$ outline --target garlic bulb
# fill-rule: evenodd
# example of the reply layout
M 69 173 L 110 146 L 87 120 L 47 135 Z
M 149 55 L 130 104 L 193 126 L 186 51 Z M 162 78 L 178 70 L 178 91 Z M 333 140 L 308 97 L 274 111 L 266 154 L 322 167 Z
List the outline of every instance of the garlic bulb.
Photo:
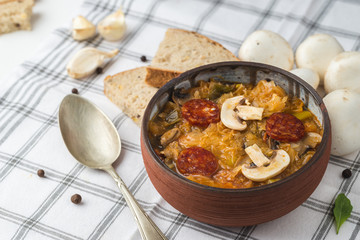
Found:
M 92 37 L 96 34 L 96 28 L 94 24 L 93 24 L 84 17 L 83 16 L 79 16 L 73 19 L 73 26 L 72 35 L 74 39 L 80 41 L 88 39 Z
M 75 54 L 71 59 L 67 65 L 67 71 L 69 76 L 73 78 L 78 79 L 88 76 L 94 72 L 98 67 L 102 65 L 105 59 L 113 57 L 117 55 L 119 51 L 118 49 L 108 52 L 101 51 L 95 48 L 88 47 L 82 49 Z
M 120 8 L 119 10 L 114 13 L 109 15 L 101 21 L 99 23 L 97 27 L 100 34 L 103 38 L 109 41 L 116 41 L 122 38 L 126 30 L 125 18 L 124 14 Z

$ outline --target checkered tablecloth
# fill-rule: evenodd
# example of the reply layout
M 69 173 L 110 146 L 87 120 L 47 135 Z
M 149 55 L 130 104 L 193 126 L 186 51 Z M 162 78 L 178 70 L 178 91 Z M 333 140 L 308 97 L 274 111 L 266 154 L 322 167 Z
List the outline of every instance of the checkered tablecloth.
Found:
M 244 38 L 257 29 L 267 29 L 279 33 L 288 40 L 294 49 L 308 36 L 317 33 L 327 33 L 335 36 L 347 51 L 360 51 L 360 1 L 356 0 L 201 0 L 85 0 L 78 13 L 96 23 L 121 6 L 126 15 L 127 31 L 123 40 L 116 42 L 108 42 L 98 36 L 90 41 L 76 42 L 71 37 L 71 19 L 64 19 L 65 27 L 54 30 L 43 43 L 37 54 L 17 68 L 0 83 L 0 239 L 140 239 L 135 222 L 112 178 L 104 172 L 86 168 L 76 162 L 68 152 L 63 142 L 57 122 L 58 107 L 61 101 L 74 87 L 79 90 L 79 94 L 95 103 L 112 119 L 122 139 L 122 151 L 120 161 L 115 163 L 115 168 L 140 204 L 169 239 L 317 239 L 360 239 L 360 184 L 359 173 L 360 159 L 359 152 L 343 157 L 332 156 L 322 182 L 308 200 L 292 212 L 276 220 L 256 226 L 233 228 L 211 226 L 194 220 L 180 213 L 161 198 L 150 182 L 144 167 L 139 145 L 140 129 L 103 95 L 103 80 L 106 76 L 125 70 L 148 64 L 140 61 L 140 56 L 144 55 L 151 61 L 167 28 L 180 28 L 199 32 L 219 42 L 236 54 Z M 103 74 L 93 75 L 81 81 L 72 79 L 66 75 L 65 67 L 73 53 L 86 46 L 95 47 L 106 51 L 117 48 L 121 51 L 118 56 L 106 63 Z M 337 236 L 332 213 L 335 197 L 340 193 L 345 193 L 355 206 L 350 217 L 343 225 Z M 76 193 L 83 197 L 82 204 L 74 205 L 69 198 Z M 349 167 L 354 175 L 348 179 L 341 178 L 341 172 Z M 45 178 L 37 177 L 37 169 L 45 169 Z

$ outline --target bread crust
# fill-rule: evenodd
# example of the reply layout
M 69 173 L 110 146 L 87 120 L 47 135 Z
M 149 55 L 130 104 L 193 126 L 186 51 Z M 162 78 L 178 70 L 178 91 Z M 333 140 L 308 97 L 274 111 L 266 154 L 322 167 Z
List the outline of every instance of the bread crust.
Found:
M 182 72 L 160 69 L 148 66 L 146 69 L 147 70 L 147 74 L 145 80 L 146 83 L 151 86 L 159 88 L 166 84 L 169 81 L 181 74 Z

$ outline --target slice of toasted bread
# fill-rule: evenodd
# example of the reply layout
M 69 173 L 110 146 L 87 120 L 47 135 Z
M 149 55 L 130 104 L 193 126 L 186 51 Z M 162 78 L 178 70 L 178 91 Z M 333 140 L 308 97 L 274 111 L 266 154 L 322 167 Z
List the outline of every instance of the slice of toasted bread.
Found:
M 104 80 L 104 91 L 105 95 L 127 115 L 139 126 L 141 125 L 141 121 L 146 107 L 152 97 L 158 89 L 149 85 L 145 83 L 145 79 L 147 74 L 146 66 L 137 68 L 122 72 L 112 76 L 107 76 Z
M 151 63 L 152 68 L 153 67 L 181 72 L 210 63 L 225 61 L 237 61 L 239 60 L 235 55 L 218 43 L 198 33 L 179 29 L 168 29 L 163 40 L 160 44 L 156 54 Z
M 150 67 L 147 67 L 146 70 L 147 70 L 147 74 L 145 80 L 145 81 L 148 85 L 159 88 L 166 84 L 166 83 L 180 74 L 182 73 L 180 72 L 167 70 Z
M 31 22 L 32 8 L 34 4 L 34 0 L 0 0 L 0 34 L 20 30 L 31 30 Z

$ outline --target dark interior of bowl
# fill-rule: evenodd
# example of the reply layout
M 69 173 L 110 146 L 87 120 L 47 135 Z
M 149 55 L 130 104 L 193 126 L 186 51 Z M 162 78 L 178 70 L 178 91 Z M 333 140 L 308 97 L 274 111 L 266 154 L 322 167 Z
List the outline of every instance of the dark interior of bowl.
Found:
M 331 136 L 330 121 L 324 104 L 321 98 L 311 86 L 293 74 L 279 68 L 263 64 L 237 61 L 239 62 L 224 62 L 207 65 L 186 72 L 169 82 L 158 91 L 147 106 L 144 116 L 141 131 L 141 145 L 144 163 L 150 179 L 164 199 L 181 212 L 197 220 L 215 225 L 230 226 L 241 226 L 257 224 L 277 218 L 293 210 L 309 197 L 318 185 L 325 171 L 330 156 Z M 322 140 L 311 160 L 296 172 L 288 177 L 273 183 L 257 187 L 242 189 L 230 189 L 210 187 L 191 181 L 167 167 L 156 154 L 151 145 L 149 139 L 148 123 L 163 107 L 171 98 L 173 91 L 180 88 L 190 88 L 198 85 L 199 80 L 209 81 L 213 77 L 220 77 L 227 82 L 257 84 L 260 80 L 267 79 L 272 80 L 281 87 L 291 96 L 295 96 L 301 99 L 308 108 L 318 119 L 324 130 Z

